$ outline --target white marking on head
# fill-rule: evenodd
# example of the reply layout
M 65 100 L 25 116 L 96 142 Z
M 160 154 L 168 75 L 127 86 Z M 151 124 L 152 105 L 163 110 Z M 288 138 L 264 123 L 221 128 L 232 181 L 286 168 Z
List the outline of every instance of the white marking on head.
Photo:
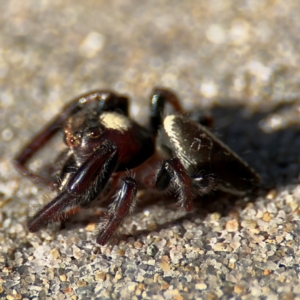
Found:
M 100 115 L 100 122 L 107 128 L 117 130 L 123 132 L 127 131 L 132 125 L 130 119 L 127 117 L 118 113 L 114 112 L 105 112 Z

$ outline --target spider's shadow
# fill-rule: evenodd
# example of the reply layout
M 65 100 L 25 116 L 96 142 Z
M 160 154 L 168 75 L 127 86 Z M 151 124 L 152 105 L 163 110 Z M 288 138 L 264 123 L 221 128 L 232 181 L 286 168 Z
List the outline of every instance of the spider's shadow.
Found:
M 285 128 L 268 133 L 263 131 L 259 124 L 269 116 L 283 109 L 294 108 L 293 104 L 277 107 L 264 112 L 248 113 L 243 106 L 237 106 L 215 107 L 212 112 L 215 122 L 215 133 L 232 149 L 237 153 L 255 169 L 262 179 L 261 187 L 264 191 L 273 188 L 279 188 L 286 185 L 298 182 L 298 177 L 300 169 L 300 156 L 298 151 L 300 144 L 300 124 L 291 125 Z

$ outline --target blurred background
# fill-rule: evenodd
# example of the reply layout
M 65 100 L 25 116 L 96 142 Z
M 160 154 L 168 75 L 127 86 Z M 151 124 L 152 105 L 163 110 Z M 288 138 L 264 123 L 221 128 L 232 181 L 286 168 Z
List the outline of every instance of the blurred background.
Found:
M 105 1 L 72 1 L 0 0 L 0 164 L 0 245 L 2 274 L 0 278 L 0 295 L 9 299 L 57 297 L 56 299 L 89 299 L 96 295 L 108 298 L 128 297 L 165 299 L 185 299 L 231 297 L 257 297 L 265 295 L 292 298 L 300 295 L 299 276 L 298 222 L 299 200 L 298 176 L 300 167 L 299 154 L 300 37 L 300 3 L 296 1 L 265 0 L 181 1 L 170 0 L 136 1 L 129 0 Z M 165 86 L 177 92 L 186 110 L 209 111 L 215 118 L 214 132 L 257 170 L 263 180 L 261 197 L 249 206 L 234 208 L 235 214 L 223 215 L 219 212 L 187 215 L 164 206 L 152 206 L 128 219 L 129 228 L 134 223 L 141 233 L 114 245 L 98 248 L 91 233 L 82 225 L 62 231 L 47 229 L 35 235 L 29 234 L 24 224 L 33 207 L 43 205 L 45 189 L 21 177 L 14 169 L 11 162 L 14 156 L 26 142 L 60 111 L 62 106 L 75 96 L 93 89 L 111 89 L 131 96 L 131 116 L 143 124 L 147 124 L 149 95 L 154 86 Z M 151 261 L 147 249 L 154 243 L 159 251 Z M 49 159 L 47 153 L 35 162 L 36 167 Z M 225 225 L 236 219 L 239 225 L 232 230 Z M 230 244 L 234 238 L 239 240 L 240 246 Z M 58 149 L 48 148 L 48 154 L 55 154 Z M 145 266 L 142 275 L 137 271 L 139 265 Z M 128 267 L 128 260 L 139 262 Z M 94 255 L 95 246 L 100 254 Z M 120 256 L 119 250 L 127 254 Z

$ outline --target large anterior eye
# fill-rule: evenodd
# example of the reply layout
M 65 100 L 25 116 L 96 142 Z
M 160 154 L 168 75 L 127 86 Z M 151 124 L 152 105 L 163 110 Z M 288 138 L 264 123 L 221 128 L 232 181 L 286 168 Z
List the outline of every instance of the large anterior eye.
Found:
M 99 127 L 91 127 L 87 129 L 86 134 L 89 138 L 93 138 L 91 139 L 97 138 L 101 135 L 102 131 Z

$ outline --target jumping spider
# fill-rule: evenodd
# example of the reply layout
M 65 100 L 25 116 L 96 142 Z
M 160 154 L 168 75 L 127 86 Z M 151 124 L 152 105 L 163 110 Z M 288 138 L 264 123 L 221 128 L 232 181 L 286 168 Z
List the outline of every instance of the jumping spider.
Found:
M 146 188 L 162 191 L 170 189 L 176 191 L 178 207 L 186 211 L 193 211 L 193 198 L 197 195 L 204 195 L 215 189 L 242 196 L 248 194 L 257 186 L 259 179 L 256 173 L 236 154 L 231 150 L 200 122 L 192 119 L 189 114 L 185 114 L 176 95 L 168 89 L 155 88 L 150 99 L 150 128 L 143 127 L 129 117 L 128 108 L 128 98 L 110 91 L 101 90 L 90 92 L 75 99 L 63 108 L 62 112 L 25 147 L 15 159 L 15 165 L 20 172 L 36 182 L 45 184 L 57 190 L 57 196 L 40 210 L 29 220 L 27 225 L 30 232 L 36 232 L 52 221 L 61 220 L 64 216 L 75 213 L 78 209 L 87 207 L 97 200 L 101 200 L 109 195 L 111 203 L 107 212 L 107 220 L 102 226 L 97 238 L 97 243 L 105 245 L 127 215 L 131 212 L 136 200 L 137 190 Z M 64 130 L 64 141 L 68 148 L 60 155 L 55 164 L 56 168 L 55 176 L 47 178 L 33 172 L 25 165 L 60 130 Z M 176 113 L 164 117 L 164 110 L 167 103 Z

